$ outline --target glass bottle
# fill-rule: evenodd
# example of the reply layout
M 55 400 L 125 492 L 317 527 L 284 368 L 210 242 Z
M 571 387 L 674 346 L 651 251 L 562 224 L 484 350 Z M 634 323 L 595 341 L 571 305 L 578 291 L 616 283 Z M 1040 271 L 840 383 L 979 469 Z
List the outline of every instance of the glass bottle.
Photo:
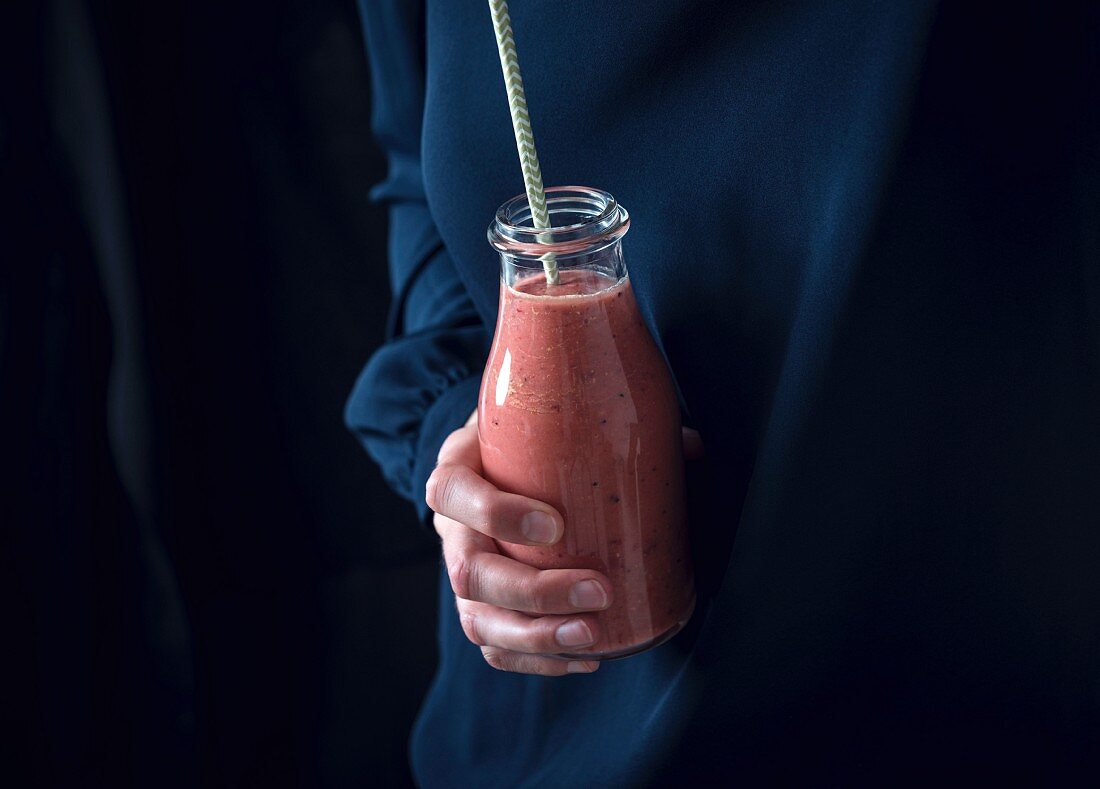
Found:
M 687 539 L 680 410 L 671 374 L 638 309 L 623 257 L 621 240 L 629 228 L 629 215 L 609 193 L 586 187 L 559 187 L 546 190 L 552 229 L 535 231 L 525 195 L 504 203 L 489 230 L 489 241 L 501 256 L 501 286 L 497 326 L 479 397 L 478 430 L 485 477 L 501 489 L 547 502 L 563 513 L 565 536 L 554 546 L 534 547 L 500 543 L 502 553 L 537 568 L 589 568 L 602 572 L 612 581 L 613 604 L 598 615 L 602 638 L 593 647 L 558 656 L 593 660 L 622 657 L 656 646 L 674 635 L 692 615 L 695 597 Z M 556 259 L 561 282 L 548 285 L 541 260 L 549 253 Z

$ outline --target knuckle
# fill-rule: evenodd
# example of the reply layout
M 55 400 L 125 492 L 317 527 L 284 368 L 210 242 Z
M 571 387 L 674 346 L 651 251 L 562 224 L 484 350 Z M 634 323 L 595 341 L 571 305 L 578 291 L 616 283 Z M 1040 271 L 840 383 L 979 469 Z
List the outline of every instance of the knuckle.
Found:
M 470 611 L 464 611 L 460 606 L 459 611 L 460 623 L 464 633 L 469 641 L 476 645 L 481 646 L 485 646 L 485 641 L 481 634 L 479 626 L 478 617 Z
M 472 599 L 471 593 L 473 569 L 472 571 L 473 562 L 470 557 L 459 555 L 449 562 L 447 567 L 449 580 L 456 597 L 467 600 Z
M 482 653 L 485 660 L 492 668 L 502 671 L 511 671 L 511 666 L 510 661 L 506 653 L 501 650 L 490 647 L 482 647 Z
M 427 481 L 425 491 L 425 500 L 431 510 L 439 513 L 445 506 L 453 485 L 454 475 L 452 467 L 444 466 L 436 466 Z
M 534 613 L 541 614 L 552 613 L 554 608 L 553 601 L 553 591 L 552 578 L 547 576 L 544 572 L 540 572 L 533 577 L 526 595 L 529 601 L 529 610 Z
M 485 531 L 490 531 L 494 524 L 494 506 L 493 497 L 480 492 L 473 497 L 472 503 L 476 519 L 482 526 Z

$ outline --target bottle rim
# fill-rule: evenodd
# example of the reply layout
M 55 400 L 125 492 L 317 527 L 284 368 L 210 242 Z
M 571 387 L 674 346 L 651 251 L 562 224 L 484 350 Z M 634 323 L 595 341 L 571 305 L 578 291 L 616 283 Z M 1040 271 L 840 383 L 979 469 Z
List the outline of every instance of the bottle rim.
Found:
M 609 192 L 585 186 L 559 186 L 545 189 L 547 208 L 552 227 L 540 230 L 533 227 L 530 205 L 524 192 L 503 203 L 488 229 L 488 242 L 499 252 L 521 260 L 536 262 L 549 252 L 559 256 L 569 256 L 594 252 L 620 240 L 630 227 L 630 215 Z

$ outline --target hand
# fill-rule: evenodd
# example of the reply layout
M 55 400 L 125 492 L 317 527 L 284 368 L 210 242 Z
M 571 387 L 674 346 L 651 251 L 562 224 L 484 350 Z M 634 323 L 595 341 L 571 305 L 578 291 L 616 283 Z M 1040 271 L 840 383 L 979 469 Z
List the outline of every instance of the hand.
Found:
M 443 553 L 463 630 L 491 666 L 501 670 L 549 676 L 596 671 L 600 662 L 552 658 L 548 653 L 575 651 L 598 643 L 601 635 L 595 612 L 613 604 L 611 582 L 596 570 L 568 569 L 539 570 L 500 554 L 494 540 L 525 545 L 551 545 L 561 538 L 564 528 L 563 517 L 551 506 L 529 498 L 500 491 L 483 478 L 475 412 L 463 427 L 451 433 L 440 450 L 437 466 L 426 484 L 426 502 L 435 513 L 434 526 L 442 541 Z M 685 456 L 691 458 L 703 454 L 698 432 L 685 430 Z

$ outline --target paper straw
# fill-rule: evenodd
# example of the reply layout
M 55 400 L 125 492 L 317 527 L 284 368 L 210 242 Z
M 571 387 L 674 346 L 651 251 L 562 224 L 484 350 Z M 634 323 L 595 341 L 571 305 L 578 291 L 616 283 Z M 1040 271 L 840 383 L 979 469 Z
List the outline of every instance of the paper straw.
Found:
M 525 97 L 525 93 L 506 0 L 488 0 L 508 99 L 511 118 L 522 170 L 525 188 L 531 210 L 533 227 L 538 230 L 549 229 L 550 225 L 541 173 Z M 555 285 L 559 282 L 558 268 L 554 253 L 550 252 L 540 256 L 548 284 Z M 540 243 L 550 243 L 549 233 L 536 236 Z

